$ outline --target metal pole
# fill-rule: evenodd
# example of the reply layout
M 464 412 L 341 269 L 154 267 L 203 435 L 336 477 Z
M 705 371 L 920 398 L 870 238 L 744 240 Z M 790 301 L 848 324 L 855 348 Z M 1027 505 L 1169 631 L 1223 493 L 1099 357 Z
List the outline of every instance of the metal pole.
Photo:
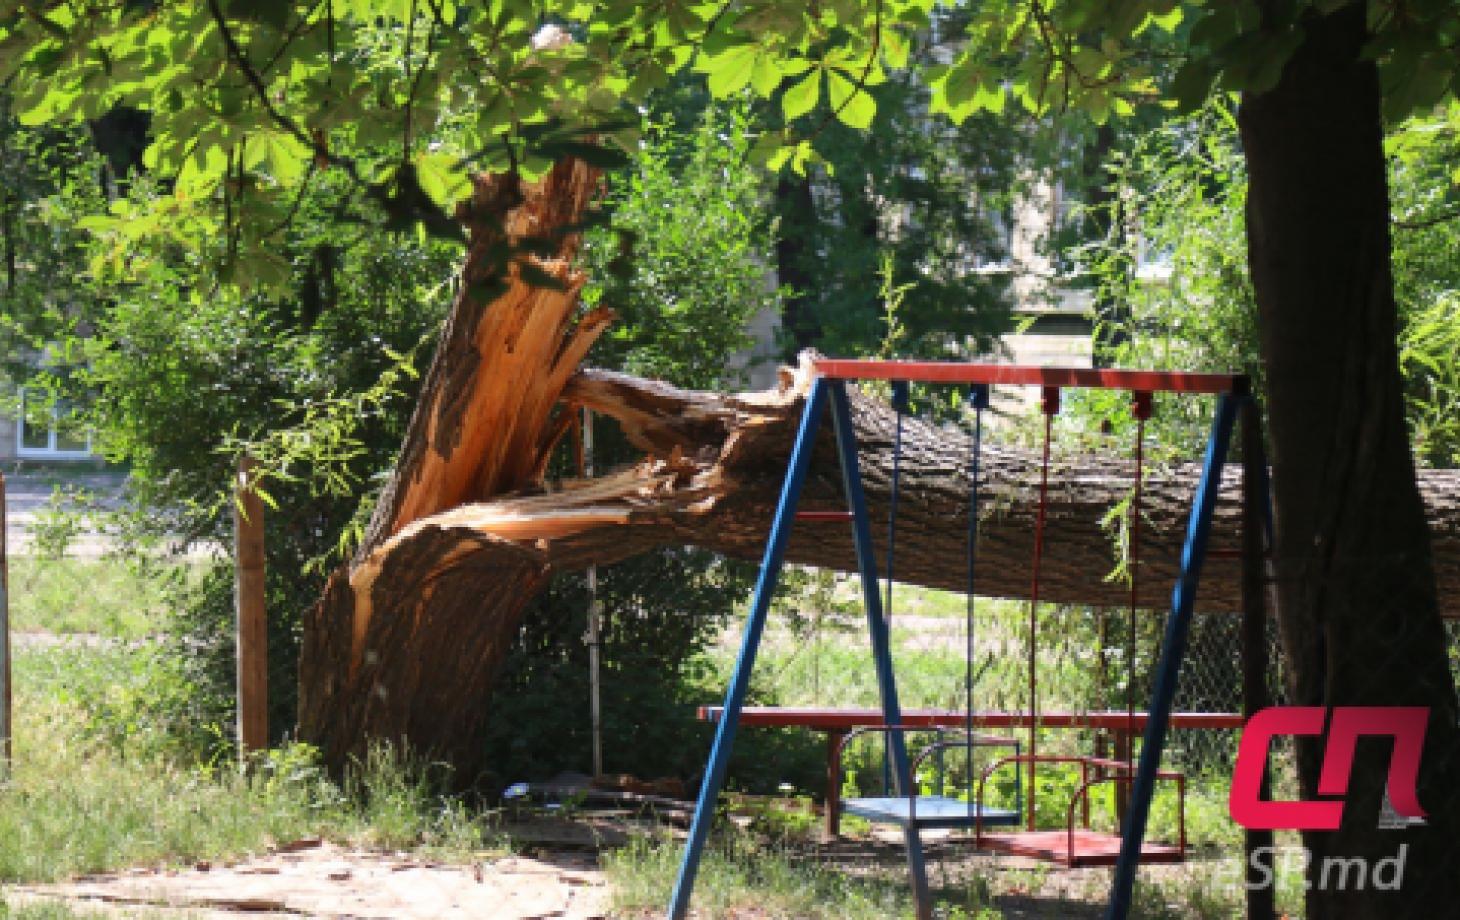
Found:
M 815 438 L 827 400 L 827 380 L 817 377 L 808 396 L 758 577 L 751 607 L 746 619 L 740 652 L 716 730 L 716 735 L 699 793 L 694 816 L 668 912 L 669 920 L 685 920 L 701 857 L 713 819 L 760 640 L 777 585 L 797 506 L 814 450 Z
M 595 778 L 603 776 L 603 764 L 600 667 L 601 659 L 601 621 L 602 609 L 598 597 L 597 566 L 593 565 L 587 569 L 587 614 L 588 618 L 586 641 L 589 657 L 590 699 L 593 773 Z M 592 410 L 584 408 L 582 421 L 584 460 L 584 475 L 591 478 L 594 472 L 593 415 Z
M 1243 393 L 1220 396 L 1182 552 L 1180 574 L 1176 584 L 1157 670 L 1142 747 L 1122 835 L 1122 842 L 1113 881 L 1105 920 L 1125 920 L 1129 911 L 1152 797 L 1178 681 L 1203 560 L 1237 408 L 1248 397 Z
M 6 531 L 7 522 L 5 476 L 0 472 L 0 780 L 9 777 L 13 752 L 12 744 L 13 730 L 12 689 L 8 581 L 8 561 Z
M 234 507 L 236 643 L 237 663 L 237 725 L 240 757 L 266 749 L 268 744 L 267 691 L 267 635 L 265 577 L 265 552 L 263 504 L 253 482 L 254 461 L 247 456 L 239 459 Z
M 853 536 L 885 725 L 896 726 L 902 723 L 890 645 L 889 625 L 880 606 L 881 597 L 878 588 L 878 570 L 867 507 L 859 469 L 857 447 L 845 381 L 829 381 L 833 421 L 845 493 L 852 516 Z M 913 891 L 915 912 L 919 920 L 931 920 L 932 906 L 919 830 L 910 820 L 904 829 L 906 854 Z M 905 735 L 900 731 L 889 731 L 887 735 L 887 748 L 890 755 L 895 796 L 916 796 L 917 789 L 910 771 Z

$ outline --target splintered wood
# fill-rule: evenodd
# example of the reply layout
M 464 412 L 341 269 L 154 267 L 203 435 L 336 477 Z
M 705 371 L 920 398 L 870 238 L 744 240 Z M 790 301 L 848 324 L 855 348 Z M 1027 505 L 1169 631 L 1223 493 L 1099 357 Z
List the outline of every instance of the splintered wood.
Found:
M 572 264 L 579 237 L 562 232 L 580 220 L 598 184 L 597 171 L 576 160 L 562 163 L 540 182 L 523 188 L 503 176 L 479 178 L 467 216 L 473 235 L 462 290 L 448 323 L 413 419 L 392 490 L 382 505 L 368 543 L 374 543 L 429 514 L 525 487 L 540 475 L 547 457 L 566 427 L 553 421 L 562 389 L 613 317 L 604 308 L 577 317 L 578 294 L 587 277 Z M 536 250 L 548 245 L 555 250 L 552 256 L 528 256 L 501 265 L 503 248 L 519 247 L 531 239 Z M 489 304 L 479 302 L 473 292 L 502 285 L 502 292 Z M 533 283 L 527 272 L 553 279 L 554 287 Z M 502 214 L 503 205 L 518 203 Z
M 561 405 L 562 390 L 612 316 L 606 309 L 578 315 L 578 295 L 585 278 L 573 265 L 581 221 L 600 185 L 597 169 L 568 158 L 534 184 L 503 176 L 476 177 L 471 198 L 457 210 L 470 239 L 457 297 L 445 322 L 393 475 L 384 488 L 356 558 L 333 574 L 320 601 L 305 619 L 300 669 L 299 734 L 320 744 L 335 769 L 365 752 L 369 739 L 395 740 L 423 751 L 446 752 L 471 738 L 486 714 L 483 705 L 499 662 L 525 607 L 544 584 L 549 570 L 535 554 L 514 551 L 515 544 L 431 516 L 529 487 L 539 480 L 555 443 L 567 430 L 572 414 Z M 461 762 L 470 775 L 477 764 Z

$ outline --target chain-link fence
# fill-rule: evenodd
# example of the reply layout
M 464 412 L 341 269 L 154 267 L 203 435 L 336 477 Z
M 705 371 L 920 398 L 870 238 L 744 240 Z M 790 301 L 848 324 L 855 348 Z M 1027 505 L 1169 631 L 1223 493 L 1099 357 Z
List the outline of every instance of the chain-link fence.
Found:
M 1241 619 L 1234 615 L 1208 613 L 1196 615 L 1193 622 L 1175 705 L 1178 711 L 1205 712 L 1241 712 Z M 1168 751 L 1175 760 L 1191 771 L 1218 771 L 1228 775 L 1236 753 L 1237 733 L 1175 729 L 1172 733 Z M 1268 705 L 1283 705 L 1287 695 L 1282 651 L 1275 620 L 1269 618 L 1267 622 Z M 1443 623 L 1452 678 L 1460 684 L 1460 620 L 1447 619 Z
M 1194 712 L 1242 713 L 1242 648 L 1240 615 L 1224 613 L 1204 613 L 1194 616 L 1175 703 L 1176 711 Z M 1238 732 L 1233 730 L 1202 730 L 1177 728 L 1171 732 L 1168 743 L 1168 758 L 1191 773 L 1229 776 L 1237 752 Z M 1285 696 L 1281 651 L 1275 622 L 1270 617 L 1266 624 L 1268 676 L 1267 686 L 1269 705 L 1280 705 Z

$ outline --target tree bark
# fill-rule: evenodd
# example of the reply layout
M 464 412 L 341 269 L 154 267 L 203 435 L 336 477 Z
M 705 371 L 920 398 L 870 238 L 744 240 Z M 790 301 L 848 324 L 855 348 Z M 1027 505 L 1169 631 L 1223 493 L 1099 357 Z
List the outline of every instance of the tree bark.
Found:
M 1325 16 L 1309 11 L 1301 19 L 1304 38 L 1272 91 L 1245 95 L 1238 120 L 1250 172 L 1248 223 L 1249 255 L 1260 316 L 1262 356 L 1266 364 L 1275 498 L 1279 617 L 1294 704 L 1322 706 L 1423 705 L 1432 711 L 1418 797 L 1431 814 L 1426 828 L 1387 833 L 1375 832 L 1387 768 L 1388 744 L 1360 744 L 1341 830 L 1304 835 L 1314 853 L 1307 902 L 1309 918 L 1450 915 L 1460 895 L 1456 837 L 1460 824 L 1460 766 L 1456 704 L 1441 625 L 1440 598 L 1453 605 L 1454 587 L 1434 564 L 1452 550 L 1443 533 L 1430 534 L 1408 442 L 1395 341 L 1396 315 L 1390 264 L 1389 214 L 1377 67 L 1364 56 L 1366 3 L 1354 3 Z M 1405 877 L 1398 891 L 1319 890 L 1317 870 L 1325 856 L 1389 858 L 1408 843 Z M 1315 796 L 1322 740 L 1308 737 L 1298 743 L 1299 781 L 1307 797 Z M 1265 3 L 1267 25 L 1287 14 L 1285 4 Z

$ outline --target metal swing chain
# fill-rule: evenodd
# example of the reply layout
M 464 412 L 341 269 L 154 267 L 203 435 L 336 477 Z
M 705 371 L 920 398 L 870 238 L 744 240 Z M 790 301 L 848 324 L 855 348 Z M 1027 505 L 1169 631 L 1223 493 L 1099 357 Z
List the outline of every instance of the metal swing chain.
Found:
M 1037 634 L 1037 612 L 1040 584 L 1040 574 L 1048 500 L 1048 484 L 1053 416 L 1059 412 L 1060 392 L 1059 387 L 1047 386 L 1042 391 L 1041 406 L 1045 419 L 1042 453 L 1040 490 L 1036 517 L 1030 600 L 1030 628 L 1028 646 L 1028 677 L 1030 718 L 1029 731 L 1028 810 L 1027 828 L 1031 831 L 1035 830 L 1035 817 L 1037 734 L 1037 679 L 1036 656 Z
M 893 603 L 894 560 L 896 541 L 896 527 L 900 486 L 900 470 L 904 416 L 910 409 L 910 386 L 907 380 L 892 381 L 891 402 L 896 414 L 893 463 L 889 508 L 885 597 L 883 613 L 883 618 L 886 625 L 890 652 Z M 891 740 L 889 735 L 884 734 L 883 770 L 884 790 L 892 790 L 889 747 Z M 909 777 L 915 785 L 916 777 Z
M 1152 394 L 1148 391 L 1135 391 L 1132 395 L 1131 411 L 1137 422 L 1134 457 L 1135 461 L 1134 485 L 1131 505 L 1127 552 L 1130 586 L 1126 694 L 1128 720 L 1125 747 L 1127 770 L 1134 772 L 1135 682 L 1136 678 L 1137 612 L 1139 597 L 1140 533 L 1144 459 L 1143 452 L 1145 424 L 1152 414 Z
M 973 660 L 976 652 L 975 631 L 975 569 L 980 479 L 981 441 L 983 413 L 989 404 L 989 387 L 985 384 L 970 385 L 969 397 L 975 416 L 974 435 L 971 448 L 971 479 L 967 550 L 966 618 L 965 629 L 966 646 L 965 663 L 965 717 L 966 767 L 969 785 L 967 797 L 969 819 L 973 818 L 977 805 L 974 799 L 973 778 L 974 774 L 973 741 Z

